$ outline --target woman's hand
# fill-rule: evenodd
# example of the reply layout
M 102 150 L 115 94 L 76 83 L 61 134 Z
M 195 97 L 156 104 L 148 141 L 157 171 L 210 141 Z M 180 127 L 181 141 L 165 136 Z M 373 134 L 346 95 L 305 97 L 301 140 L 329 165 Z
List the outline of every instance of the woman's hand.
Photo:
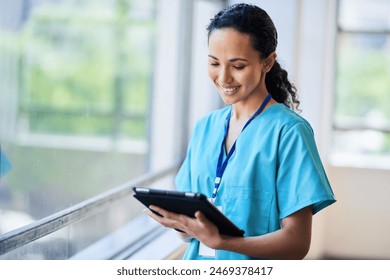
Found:
M 312 210 L 311 206 L 306 207 L 290 215 L 282 220 L 282 228 L 276 231 L 263 235 L 248 237 L 229 237 L 221 235 L 216 226 L 212 223 L 200 212 L 196 212 L 194 218 L 179 214 L 167 211 L 159 207 L 153 206 L 149 208 L 162 216 L 160 216 L 148 210 L 148 215 L 165 227 L 172 228 L 182 231 L 196 239 L 208 247 L 214 249 L 231 251 L 246 255 L 260 258 L 279 259 L 303 259 L 310 248 L 312 217 Z
M 223 241 L 223 237 L 219 233 L 217 227 L 212 223 L 198 210 L 195 214 L 195 218 L 192 218 L 185 215 L 179 214 L 174 213 L 153 205 L 152 204 L 149 208 L 154 211 L 161 215 L 161 217 L 149 210 L 147 214 L 162 225 L 166 227 L 175 229 L 181 231 L 185 233 L 189 236 L 197 239 L 204 244 L 209 247 L 217 250 Z

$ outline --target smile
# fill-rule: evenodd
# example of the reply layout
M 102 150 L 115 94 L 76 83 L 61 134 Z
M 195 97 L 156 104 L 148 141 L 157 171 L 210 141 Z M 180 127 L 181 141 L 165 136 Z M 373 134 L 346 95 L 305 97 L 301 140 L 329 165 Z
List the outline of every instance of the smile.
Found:
M 218 83 L 217 83 L 220 88 L 223 92 L 224 93 L 231 95 L 232 94 L 236 92 L 240 87 L 241 86 L 229 87 L 227 88 L 223 87 Z

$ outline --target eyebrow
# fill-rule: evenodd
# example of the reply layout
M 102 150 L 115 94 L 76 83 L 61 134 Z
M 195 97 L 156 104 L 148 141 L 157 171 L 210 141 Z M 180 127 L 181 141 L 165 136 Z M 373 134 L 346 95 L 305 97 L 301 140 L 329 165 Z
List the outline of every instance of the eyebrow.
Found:
M 248 60 L 243 58 L 235 57 L 237 58 L 233 58 L 229 59 L 230 62 L 241 61 L 245 61 L 247 62 Z M 218 58 L 214 57 L 215 56 L 209 54 L 208 56 L 213 59 L 218 60 Z

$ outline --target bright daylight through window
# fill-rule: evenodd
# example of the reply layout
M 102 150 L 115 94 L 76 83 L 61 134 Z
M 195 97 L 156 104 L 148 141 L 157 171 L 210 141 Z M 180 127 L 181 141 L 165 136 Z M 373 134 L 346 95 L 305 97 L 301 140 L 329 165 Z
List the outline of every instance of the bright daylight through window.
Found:
M 363 1 L 359 0 L 339 0 L 339 8 L 336 64 L 336 71 L 334 125 L 334 149 L 336 153 L 347 155 L 355 154 L 377 156 L 390 155 L 390 17 L 390 2 L 386 0 Z

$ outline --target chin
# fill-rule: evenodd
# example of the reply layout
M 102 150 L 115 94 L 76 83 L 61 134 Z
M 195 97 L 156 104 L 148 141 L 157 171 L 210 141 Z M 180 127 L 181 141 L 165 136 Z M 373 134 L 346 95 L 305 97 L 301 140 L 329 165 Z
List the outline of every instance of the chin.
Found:
M 231 105 L 235 103 L 236 103 L 232 98 L 224 96 L 224 95 L 220 93 L 220 96 L 223 102 L 227 105 Z

